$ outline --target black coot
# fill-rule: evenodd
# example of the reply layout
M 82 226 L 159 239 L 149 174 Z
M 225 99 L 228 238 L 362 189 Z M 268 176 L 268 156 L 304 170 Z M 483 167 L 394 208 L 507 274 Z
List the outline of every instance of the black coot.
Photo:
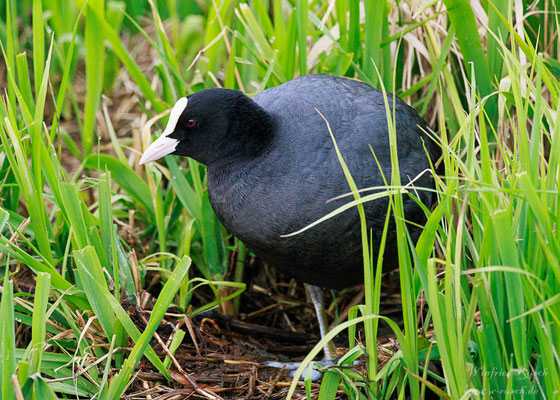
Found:
M 207 165 L 208 190 L 211 203 L 219 219 L 228 230 L 244 242 L 257 256 L 296 280 L 318 286 L 336 289 L 355 285 L 363 280 L 363 270 L 359 218 L 356 210 L 349 210 L 296 236 L 281 237 L 304 227 L 351 200 L 350 197 L 328 202 L 350 190 L 325 123 L 315 109 L 319 110 L 328 120 L 340 150 L 358 187 L 363 188 L 384 185 L 382 175 L 371 152 L 370 144 L 378 159 L 384 175 L 390 181 L 391 161 L 384 100 L 381 92 L 360 81 L 324 75 L 310 75 L 295 79 L 277 87 L 266 90 L 251 99 L 239 91 L 223 89 L 204 90 L 182 99 L 175 106 L 164 134 L 148 148 L 141 159 L 142 164 L 169 154 L 191 157 Z M 429 149 L 434 163 L 438 149 L 423 131 L 428 127 L 413 109 L 397 98 L 395 106 L 398 152 L 402 184 L 408 182 L 430 166 L 425 148 Z M 374 233 L 374 246 L 380 240 L 387 208 L 387 198 L 365 203 L 368 224 Z M 424 212 L 406 195 L 404 201 L 406 219 L 420 224 L 424 219 Z M 389 233 L 384 260 L 387 267 L 397 267 L 394 231 Z M 430 174 L 425 174 L 414 183 L 418 187 L 433 187 L 433 179 Z M 431 192 L 418 191 L 420 198 L 429 207 L 436 197 Z M 414 237 L 420 230 L 409 225 Z M 387 96 L 392 110 L 392 96 Z
M 385 185 L 372 153 L 370 145 L 377 156 L 384 175 L 390 182 L 391 168 L 389 136 L 382 92 L 356 80 L 324 75 L 310 75 L 295 79 L 277 87 L 266 90 L 251 99 L 239 91 L 223 89 L 208 89 L 179 100 L 173 109 L 166 130 L 143 154 L 140 164 L 171 154 L 191 157 L 207 165 L 207 182 L 210 201 L 219 219 L 228 230 L 244 242 L 257 256 L 296 280 L 317 286 L 336 289 L 351 286 L 363 281 L 363 272 L 360 223 L 356 209 L 351 209 L 296 236 L 282 237 L 304 227 L 351 200 L 351 197 L 328 201 L 350 191 L 325 122 L 315 109 L 320 111 L 328 121 L 341 152 L 359 189 Z M 424 132 L 429 128 L 413 109 L 397 98 L 395 104 L 398 153 L 402 184 L 409 182 L 430 167 L 428 156 L 435 162 L 439 150 Z M 379 246 L 387 208 L 387 198 L 365 203 L 368 226 L 372 230 L 374 247 Z M 423 211 L 410 197 L 404 196 L 405 218 L 416 224 L 422 224 L 425 219 Z M 397 268 L 394 223 L 387 239 L 384 267 Z M 433 176 L 425 172 L 414 184 L 418 187 L 434 187 Z M 435 200 L 435 195 L 428 191 L 417 191 L 420 200 L 429 207 Z M 408 228 L 415 239 L 421 230 L 410 223 Z M 392 96 L 388 96 L 389 106 L 393 109 Z

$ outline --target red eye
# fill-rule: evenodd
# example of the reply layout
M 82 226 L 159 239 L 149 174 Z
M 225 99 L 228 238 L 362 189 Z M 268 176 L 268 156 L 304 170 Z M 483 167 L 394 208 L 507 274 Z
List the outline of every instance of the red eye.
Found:
M 187 123 L 187 126 L 191 128 L 195 126 L 196 125 L 196 121 L 193 119 L 189 119 Z

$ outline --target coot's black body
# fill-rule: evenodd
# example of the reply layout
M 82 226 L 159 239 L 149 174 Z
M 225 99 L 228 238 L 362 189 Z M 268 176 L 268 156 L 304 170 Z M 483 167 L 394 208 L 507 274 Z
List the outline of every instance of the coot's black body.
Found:
M 296 236 L 282 237 L 306 226 L 353 199 L 352 197 L 328 201 L 350 191 L 325 122 L 315 109 L 319 110 L 328 121 L 340 150 L 359 189 L 384 185 L 381 173 L 372 154 L 372 147 L 389 182 L 391 174 L 391 159 L 384 99 L 381 92 L 362 82 L 325 75 L 309 75 L 292 80 L 280 86 L 263 91 L 251 100 L 240 92 L 221 89 L 211 89 L 188 96 L 188 103 L 177 124 L 178 128 L 169 137 L 180 141 L 174 154 L 186 155 L 207 164 L 207 180 L 209 197 L 213 208 L 224 226 L 247 245 L 258 257 L 296 280 L 323 287 L 337 289 L 363 282 L 363 270 L 360 222 L 355 207 Z M 423 131 L 429 128 L 413 109 L 397 98 L 395 104 L 398 153 L 402 184 L 408 182 L 430 166 L 426 149 L 434 162 L 437 158 L 437 148 Z M 384 198 L 364 204 L 368 226 L 372 230 L 374 249 L 379 246 L 389 200 Z M 398 267 L 395 232 L 393 223 L 388 236 L 384 259 L 384 268 Z M 421 225 L 425 219 L 424 213 L 412 199 L 404 195 L 405 216 L 410 221 Z M 434 187 L 433 178 L 429 172 L 415 182 L 416 187 Z M 434 194 L 427 191 L 417 191 L 421 201 L 429 207 L 435 200 Z M 409 229 L 415 239 L 419 235 L 420 229 L 409 223 Z M 180 128 L 194 120 L 199 131 Z M 211 120 L 200 116 L 205 113 L 216 116 Z M 392 96 L 388 96 L 389 106 L 393 109 Z M 221 110 L 217 114 L 209 109 Z

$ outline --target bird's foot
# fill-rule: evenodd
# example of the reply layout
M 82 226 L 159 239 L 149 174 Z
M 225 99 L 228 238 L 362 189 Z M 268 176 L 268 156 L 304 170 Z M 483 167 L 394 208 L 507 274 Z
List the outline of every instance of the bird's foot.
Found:
M 304 370 L 300 377 L 300 380 L 304 380 L 308 375 L 308 370 L 311 376 L 311 380 L 316 381 L 320 379 L 323 374 L 322 370 L 329 367 L 336 365 L 337 359 L 324 359 L 317 361 L 312 361 Z M 284 368 L 289 376 L 293 378 L 295 376 L 297 369 L 301 366 L 302 362 L 291 362 L 283 363 L 285 362 L 268 361 L 260 364 L 268 367 L 279 368 L 279 369 Z M 310 367 L 312 371 L 309 371 Z

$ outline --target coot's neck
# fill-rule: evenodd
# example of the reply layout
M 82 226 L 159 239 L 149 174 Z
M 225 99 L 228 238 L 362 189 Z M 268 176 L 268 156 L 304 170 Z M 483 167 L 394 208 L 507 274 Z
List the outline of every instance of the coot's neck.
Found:
M 267 149 L 274 136 L 275 130 L 275 125 L 273 117 L 259 105 L 250 98 L 244 95 L 240 95 L 236 100 L 235 104 L 229 111 L 228 125 L 226 139 L 228 143 L 216 152 L 220 155 L 209 162 L 214 167 L 225 166 L 234 163 L 237 165 L 243 164 L 243 161 L 251 161 L 263 154 Z

